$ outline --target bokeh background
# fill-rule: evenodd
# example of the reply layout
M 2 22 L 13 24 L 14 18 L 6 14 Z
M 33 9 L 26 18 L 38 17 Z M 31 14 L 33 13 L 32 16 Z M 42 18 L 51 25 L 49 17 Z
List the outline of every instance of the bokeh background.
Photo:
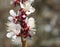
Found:
M 60 0 L 35 0 L 33 4 L 32 3 L 33 6 L 36 10 L 33 14 L 29 15 L 35 18 L 36 23 L 36 27 L 37 31 L 36 30 L 35 40 L 34 44 L 29 47 L 60 47 Z M 8 21 L 7 18 L 9 15 L 9 10 L 12 9 L 18 10 L 12 6 L 14 5 L 10 5 L 10 1 L 12 0 L 0 0 L 0 47 L 20 47 L 20 45 L 16 45 L 11 43 L 10 38 L 9 40 L 6 36 L 7 30 L 6 32 L 6 27 L 5 23 Z

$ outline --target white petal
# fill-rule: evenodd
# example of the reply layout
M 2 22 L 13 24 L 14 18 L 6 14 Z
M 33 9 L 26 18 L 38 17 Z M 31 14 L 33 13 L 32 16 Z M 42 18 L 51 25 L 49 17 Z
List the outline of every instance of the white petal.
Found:
M 27 12 L 26 10 L 26 14 L 29 15 L 34 12 L 35 12 L 35 9 L 31 6 L 28 10 Z
M 14 33 L 12 32 L 8 33 L 7 33 L 6 37 L 7 35 L 7 38 L 11 38 Z
M 15 38 L 17 39 L 12 39 L 12 44 L 19 45 L 17 44 L 21 45 L 21 38 L 19 37 Z
M 13 21 L 13 17 L 11 16 L 9 16 L 8 19 L 9 21 Z
M 35 1 L 33 0 L 27 0 L 32 3 L 33 2 Z
M 30 17 L 28 21 L 28 26 L 29 24 L 30 28 L 35 28 L 35 21 L 33 17 Z
M 10 1 L 10 5 L 14 4 L 13 3 L 13 1 Z
M 32 13 L 29 11 L 27 11 L 26 14 L 29 15 Z
M 31 5 L 30 9 L 29 9 L 31 13 L 35 12 L 35 7 L 34 9 Z
M 16 39 L 17 36 L 15 35 L 11 37 L 13 38 L 11 39 Z
M 24 6 L 20 1 L 20 4 L 21 8 L 24 8 Z
M 13 9 L 9 11 L 9 12 L 11 16 L 16 16 L 16 14 L 14 10 Z
M 28 18 L 27 16 L 25 22 L 28 23 Z

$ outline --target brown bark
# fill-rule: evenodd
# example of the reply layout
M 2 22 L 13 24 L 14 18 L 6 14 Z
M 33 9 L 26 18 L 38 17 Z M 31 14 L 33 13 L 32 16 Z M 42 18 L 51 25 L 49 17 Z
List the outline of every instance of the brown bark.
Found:
M 26 39 L 25 39 L 22 37 L 21 36 L 22 47 L 27 47 Z

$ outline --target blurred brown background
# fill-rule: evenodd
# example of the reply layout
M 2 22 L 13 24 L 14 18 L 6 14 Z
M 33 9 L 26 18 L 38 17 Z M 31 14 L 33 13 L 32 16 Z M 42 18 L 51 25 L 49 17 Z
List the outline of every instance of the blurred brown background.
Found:
M 36 11 L 32 14 L 30 15 L 33 16 L 35 18 L 36 22 L 36 29 L 37 29 L 36 33 L 35 37 L 36 35 L 36 39 L 35 43 L 30 47 L 60 47 L 60 0 L 35 0 L 35 1 L 32 5 L 35 7 Z M 14 5 L 10 5 L 10 1 L 12 0 L 0 0 L 0 47 L 21 47 L 18 45 L 13 45 L 10 40 L 6 37 L 6 32 L 7 34 L 6 30 L 6 26 L 5 23 L 7 22 L 7 18 L 9 15 L 9 10 L 14 8 L 15 10 L 17 9 L 12 6 Z

